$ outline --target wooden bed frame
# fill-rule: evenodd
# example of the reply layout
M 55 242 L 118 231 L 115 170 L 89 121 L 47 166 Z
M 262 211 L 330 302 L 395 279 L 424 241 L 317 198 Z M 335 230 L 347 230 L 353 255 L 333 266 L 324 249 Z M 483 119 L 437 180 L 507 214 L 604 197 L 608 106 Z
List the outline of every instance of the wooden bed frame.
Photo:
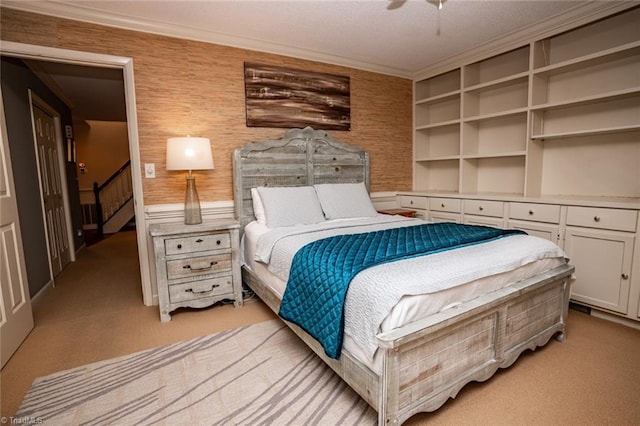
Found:
M 327 357 L 319 343 L 296 325 L 286 322 L 296 334 L 348 384 L 378 412 L 378 425 L 401 424 L 416 413 L 434 411 L 451 398 L 468 382 L 488 380 L 498 369 L 510 366 L 524 350 L 544 345 L 554 336 L 560 341 L 564 339 L 570 291 L 570 277 L 574 269 L 571 265 L 564 265 L 449 309 L 377 336 L 383 368 L 379 375 L 344 350 L 339 361 Z M 281 139 L 248 144 L 234 152 L 234 189 L 236 216 L 243 227 L 254 219 L 250 188 L 260 186 L 296 186 L 343 182 L 364 182 L 369 189 L 369 159 L 366 151 L 337 141 L 326 132 L 307 128 L 288 130 Z M 243 281 L 275 312 L 279 312 L 280 300 L 259 277 L 243 267 Z

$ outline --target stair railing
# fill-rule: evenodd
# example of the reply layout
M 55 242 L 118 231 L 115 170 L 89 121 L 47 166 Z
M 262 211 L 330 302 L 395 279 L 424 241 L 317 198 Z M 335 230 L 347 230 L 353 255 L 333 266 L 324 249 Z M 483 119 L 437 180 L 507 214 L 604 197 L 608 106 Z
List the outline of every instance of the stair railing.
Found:
M 95 199 L 97 228 L 100 236 L 103 236 L 104 224 L 122 208 L 129 200 L 133 198 L 133 192 L 131 174 L 131 164 L 129 160 L 121 167 L 100 186 L 96 181 L 93 185 Z

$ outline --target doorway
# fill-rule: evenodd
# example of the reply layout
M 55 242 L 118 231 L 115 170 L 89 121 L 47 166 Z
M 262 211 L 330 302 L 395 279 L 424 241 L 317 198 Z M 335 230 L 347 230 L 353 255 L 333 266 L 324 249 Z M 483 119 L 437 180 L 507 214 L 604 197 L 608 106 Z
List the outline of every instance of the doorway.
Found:
M 131 175 L 133 190 L 134 210 L 137 224 L 136 229 L 141 280 L 142 284 L 143 303 L 148 306 L 153 304 L 150 272 L 148 258 L 148 246 L 143 202 L 142 177 L 140 163 L 138 132 L 132 58 L 129 58 L 38 46 L 12 42 L 3 42 L 3 55 L 26 59 L 35 59 L 42 61 L 90 66 L 100 68 L 119 69 L 122 73 L 124 82 L 126 117 L 127 115 L 127 130 L 129 141 L 129 152 L 132 166 Z

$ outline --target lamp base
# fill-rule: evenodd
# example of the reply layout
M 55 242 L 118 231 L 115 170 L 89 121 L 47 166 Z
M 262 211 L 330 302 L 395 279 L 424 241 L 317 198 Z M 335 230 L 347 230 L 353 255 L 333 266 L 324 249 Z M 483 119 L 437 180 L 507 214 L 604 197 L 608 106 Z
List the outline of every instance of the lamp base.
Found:
M 196 188 L 195 179 L 192 175 L 188 175 L 186 178 L 187 183 L 184 214 L 185 220 L 185 224 L 189 225 L 198 224 L 202 223 L 201 211 L 199 199 Z

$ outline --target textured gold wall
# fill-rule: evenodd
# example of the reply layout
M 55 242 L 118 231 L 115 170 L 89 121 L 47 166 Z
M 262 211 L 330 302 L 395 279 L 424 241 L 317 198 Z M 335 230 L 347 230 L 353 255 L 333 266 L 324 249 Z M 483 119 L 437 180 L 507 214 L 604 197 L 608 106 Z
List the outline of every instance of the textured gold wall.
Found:
M 195 135 L 209 137 L 213 143 L 215 170 L 194 172 L 198 177 L 198 189 L 201 201 L 232 200 L 232 151 L 248 142 L 279 137 L 286 129 L 262 128 L 247 128 L 245 122 L 243 63 L 249 61 L 351 76 L 351 132 L 331 132 L 336 139 L 359 146 L 369 151 L 371 164 L 371 191 L 410 190 L 412 177 L 412 84 L 409 80 L 343 67 L 235 48 L 95 25 L 16 11 L 2 8 L 0 31 L 2 40 L 133 58 L 141 163 L 156 163 L 156 179 L 143 179 L 144 205 L 182 202 L 184 194 L 184 173 L 164 171 L 165 140 L 169 136 Z

